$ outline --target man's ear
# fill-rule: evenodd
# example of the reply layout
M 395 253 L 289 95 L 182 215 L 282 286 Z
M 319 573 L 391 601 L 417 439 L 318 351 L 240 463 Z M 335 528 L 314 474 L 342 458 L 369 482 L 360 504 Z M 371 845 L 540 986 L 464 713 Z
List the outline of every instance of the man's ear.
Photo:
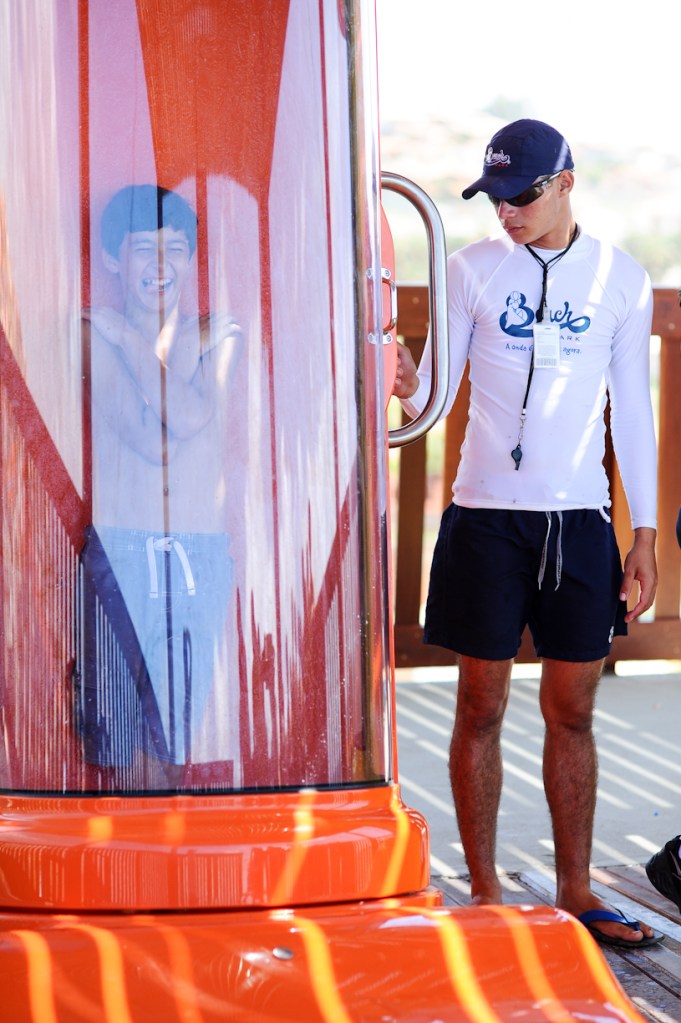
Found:
M 559 179 L 559 189 L 560 193 L 565 193 L 569 195 L 574 185 L 574 175 L 571 171 L 566 169 L 562 173 Z
M 102 252 L 102 258 L 104 265 L 111 273 L 116 274 L 120 273 L 120 262 L 107 251 L 103 249 Z

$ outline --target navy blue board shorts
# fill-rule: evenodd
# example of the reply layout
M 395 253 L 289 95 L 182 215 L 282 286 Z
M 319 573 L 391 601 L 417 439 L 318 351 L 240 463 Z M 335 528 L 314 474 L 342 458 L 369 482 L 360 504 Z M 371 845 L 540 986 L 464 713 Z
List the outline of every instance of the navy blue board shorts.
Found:
M 595 661 L 607 656 L 614 635 L 626 635 L 626 602 L 619 599 L 623 572 L 613 526 L 596 510 L 568 510 L 561 513 L 467 508 L 452 504 L 444 512 L 434 552 L 424 628 L 424 642 L 447 648 L 464 655 L 486 660 L 506 660 L 516 656 L 526 624 L 530 628 L 537 656 L 572 662 Z

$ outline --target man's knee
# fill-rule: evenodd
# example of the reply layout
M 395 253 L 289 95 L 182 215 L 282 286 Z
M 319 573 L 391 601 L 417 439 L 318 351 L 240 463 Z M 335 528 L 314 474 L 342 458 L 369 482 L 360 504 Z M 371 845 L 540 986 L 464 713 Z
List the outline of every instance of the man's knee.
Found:
M 472 733 L 493 732 L 501 728 L 509 694 L 509 678 L 495 663 L 491 662 L 490 672 L 485 672 L 483 663 L 476 664 L 476 670 L 472 672 L 461 670 L 457 697 L 456 720 L 457 730 L 463 728 Z
M 503 721 L 505 705 L 476 704 L 472 705 L 468 704 L 464 707 L 458 704 L 456 717 L 455 730 L 460 735 L 462 731 L 472 735 L 481 735 L 500 732 Z
M 565 706 L 557 708 L 553 707 L 549 712 L 544 712 L 544 721 L 548 730 L 562 730 L 576 734 L 587 734 L 592 731 L 593 723 L 593 712 L 591 708 L 585 708 Z
M 585 692 L 564 691 L 560 692 L 555 691 L 550 693 L 542 693 L 540 700 L 541 711 L 547 728 L 560 728 L 577 733 L 588 733 L 593 727 L 594 699 L 592 694 Z
M 576 732 L 586 732 L 591 731 L 596 693 L 603 662 L 552 662 L 544 661 L 540 692 L 540 708 L 547 727 L 560 727 Z

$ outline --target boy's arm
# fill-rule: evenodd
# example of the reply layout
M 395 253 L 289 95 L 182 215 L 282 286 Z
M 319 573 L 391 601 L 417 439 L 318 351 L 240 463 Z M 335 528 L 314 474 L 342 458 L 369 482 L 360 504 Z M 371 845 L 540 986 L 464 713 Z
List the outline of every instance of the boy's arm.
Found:
M 214 415 L 216 398 L 216 375 L 205 363 L 198 320 L 190 321 L 179 330 L 175 320 L 169 320 L 159 335 L 155 346 L 151 346 L 121 315 L 109 309 L 98 309 L 84 314 L 95 328 L 93 333 L 114 350 L 136 388 L 143 403 L 167 429 L 169 435 L 178 440 L 188 439 L 204 428 Z M 234 352 L 240 345 L 240 331 L 230 320 L 231 332 L 221 335 L 214 331 L 210 351 L 230 341 L 229 350 Z M 164 376 L 164 388 L 160 386 Z
M 109 427 L 128 446 L 148 462 L 157 465 L 171 459 L 177 447 L 177 440 L 170 436 L 163 437 L 162 423 L 151 407 L 151 403 L 131 376 L 122 355 L 120 348 L 107 342 L 95 326 L 90 316 L 83 316 L 83 330 L 88 332 L 90 339 L 93 406 Z

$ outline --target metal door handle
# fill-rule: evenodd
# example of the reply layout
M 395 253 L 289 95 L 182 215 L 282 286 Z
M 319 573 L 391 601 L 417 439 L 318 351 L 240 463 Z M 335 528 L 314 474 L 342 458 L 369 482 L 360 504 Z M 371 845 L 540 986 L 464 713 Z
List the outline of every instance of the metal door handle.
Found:
M 390 298 L 390 319 L 387 325 L 383 325 L 383 344 L 391 343 L 393 339 L 391 333 L 397 323 L 398 314 L 397 295 L 397 286 L 390 269 L 386 267 L 381 267 L 382 284 L 388 286 Z
M 426 229 L 428 245 L 429 269 L 429 328 L 431 336 L 432 370 L 432 381 L 431 392 L 423 411 L 411 422 L 399 428 L 389 431 L 389 447 L 399 447 L 420 439 L 438 420 L 446 402 L 449 377 L 449 358 L 446 279 L 446 245 L 443 225 L 437 208 L 425 191 L 405 177 L 384 171 L 381 176 L 382 187 L 395 192 L 410 201 L 419 213 Z

